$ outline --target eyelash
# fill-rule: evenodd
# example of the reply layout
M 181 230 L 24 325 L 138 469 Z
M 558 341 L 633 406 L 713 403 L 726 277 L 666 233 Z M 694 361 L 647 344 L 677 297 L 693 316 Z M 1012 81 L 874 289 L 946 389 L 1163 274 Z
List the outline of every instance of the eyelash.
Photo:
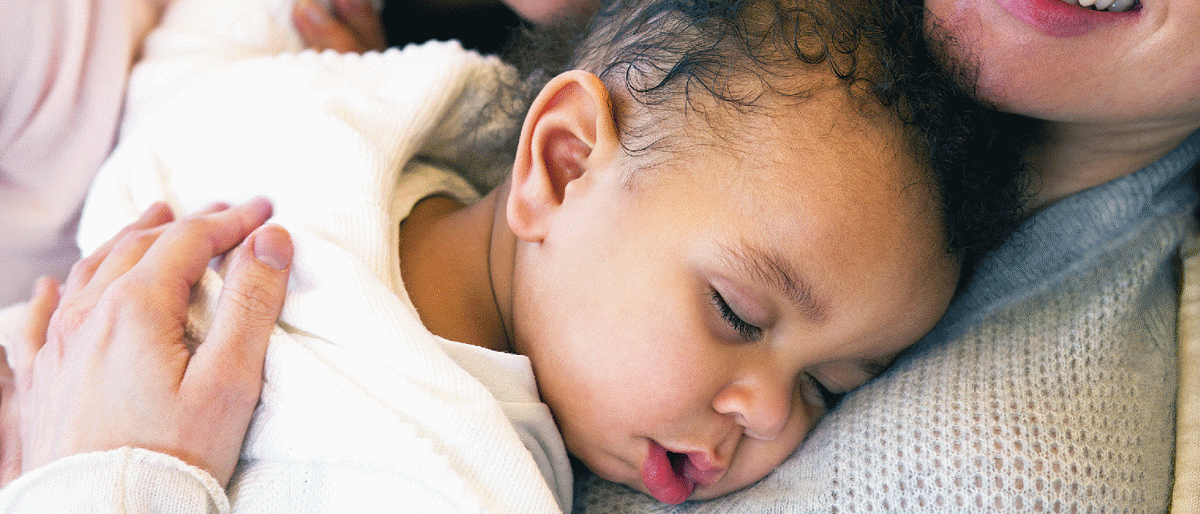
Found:
M 836 393 L 827 388 L 820 380 L 810 374 L 806 373 L 808 379 L 816 389 L 827 411 L 834 409 L 840 403 L 847 393 L 843 392 Z
M 736 331 L 743 340 L 750 341 L 758 341 L 762 336 L 762 329 L 744 321 L 741 317 L 737 315 L 717 290 L 712 290 L 710 294 L 710 299 L 712 303 L 718 310 L 723 320 L 732 328 Z
M 741 336 L 745 341 L 758 341 L 762 335 L 762 329 L 748 323 L 735 313 L 718 291 L 712 290 L 709 295 L 712 303 L 718 310 L 723 320 Z M 834 393 L 813 375 L 806 373 L 806 377 L 815 388 L 825 406 L 826 411 L 832 410 L 840 403 L 847 393 L 843 392 Z

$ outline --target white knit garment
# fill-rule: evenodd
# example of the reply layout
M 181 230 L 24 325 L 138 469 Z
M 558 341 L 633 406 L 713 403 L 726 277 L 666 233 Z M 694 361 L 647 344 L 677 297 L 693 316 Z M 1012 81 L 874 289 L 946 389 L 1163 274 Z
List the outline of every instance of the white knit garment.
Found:
M 747 490 L 711 501 L 667 507 L 637 492 L 588 476 L 577 481 L 576 512 L 593 514 L 657 512 L 850 513 L 906 512 L 1163 513 L 1170 499 L 1174 448 L 1176 369 L 1177 248 L 1189 229 L 1196 200 L 1190 171 L 1200 153 L 1200 134 L 1195 134 L 1167 157 L 1132 175 L 1061 201 L 1028 220 L 1015 237 L 983 263 L 971 284 L 934 332 L 884 375 L 856 392 L 819 424 L 799 451 L 771 475 Z
M 228 513 L 230 508 L 219 484 L 206 472 L 171 456 L 142 449 L 126 447 L 110 451 L 83 454 L 53 462 L 23 475 L 14 486 L 0 490 L 0 504 L 6 514 L 131 513 L 145 514 Z M 11 320 L 11 314 L 20 308 L 8 308 L 1 317 Z M 145 494 L 155 490 L 159 494 Z

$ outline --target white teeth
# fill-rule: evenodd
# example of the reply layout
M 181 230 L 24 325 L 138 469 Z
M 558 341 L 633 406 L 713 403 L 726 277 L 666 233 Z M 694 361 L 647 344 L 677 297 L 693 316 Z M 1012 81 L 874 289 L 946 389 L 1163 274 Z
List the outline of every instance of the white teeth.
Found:
M 1060 0 L 1068 4 L 1096 10 L 1100 10 L 1112 12 L 1121 12 L 1129 10 L 1137 4 L 1138 0 Z

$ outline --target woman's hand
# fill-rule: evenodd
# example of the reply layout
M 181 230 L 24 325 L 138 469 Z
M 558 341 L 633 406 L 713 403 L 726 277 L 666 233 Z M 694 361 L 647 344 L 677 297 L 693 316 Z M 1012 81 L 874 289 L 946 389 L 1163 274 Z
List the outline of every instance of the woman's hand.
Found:
M 381 18 L 369 0 L 332 0 L 332 13 L 316 0 L 298 0 L 293 8 L 292 17 L 294 25 L 308 47 L 318 50 L 332 49 L 338 52 L 350 52 L 363 53 L 369 51 L 383 51 L 388 47 L 385 30 Z
M 22 470 L 27 471 L 72 454 L 135 446 L 169 454 L 208 471 L 223 485 L 230 479 L 259 394 L 267 341 L 283 303 L 292 250 L 289 236 L 280 226 L 263 225 L 272 209 L 264 199 L 229 208 L 219 205 L 175 222 L 167 207 L 158 204 L 87 258 L 76 264 L 60 293 L 52 280 L 41 280 L 31 307 L 25 338 L 11 350 L 20 422 Z M 184 336 L 191 287 L 199 280 L 211 259 L 226 252 L 229 264 L 213 324 L 205 340 L 190 347 Z M 10 400 L 0 398 L 0 408 Z
M 21 473 L 19 406 L 15 396 L 15 382 L 14 375 L 7 361 L 7 352 L 0 346 L 0 487 L 17 478 Z

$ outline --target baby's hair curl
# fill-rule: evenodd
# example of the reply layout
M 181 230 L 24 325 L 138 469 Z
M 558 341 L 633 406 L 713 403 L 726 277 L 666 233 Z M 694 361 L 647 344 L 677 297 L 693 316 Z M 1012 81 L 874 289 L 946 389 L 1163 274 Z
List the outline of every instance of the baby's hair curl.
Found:
M 914 0 L 605 0 L 586 26 L 571 23 L 520 30 L 506 58 L 526 76 L 525 90 L 532 96 L 551 77 L 570 68 L 595 72 L 611 89 L 635 100 L 632 108 L 656 118 L 640 125 L 660 127 L 662 119 L 688 112 L 704 115 L 708 99 L 740 111 L 753 109 L 764 95 L 780 95 L 802 101 L 817 92 L 841 85 L 860 103 L 862 116 L 894 116 L 904 124 L 912 152 L 929 164 L 940 202 L 949 252 L 963 260 L 965 273 L 979 257 L 999 246 L 1019 224 L 1024 212 L 1025 172 L 1022 156 L 1032 137 L 1024 119 L 992 111 L 975 99 L 973 71 L 949 59 L 951 39 L 926 35 L 922 3 Z M 640 131 L 615 107 L 615 120 L 624 137 L 638 142 L 629 151 L 647 149 L 671 137 L 660 130 Z

